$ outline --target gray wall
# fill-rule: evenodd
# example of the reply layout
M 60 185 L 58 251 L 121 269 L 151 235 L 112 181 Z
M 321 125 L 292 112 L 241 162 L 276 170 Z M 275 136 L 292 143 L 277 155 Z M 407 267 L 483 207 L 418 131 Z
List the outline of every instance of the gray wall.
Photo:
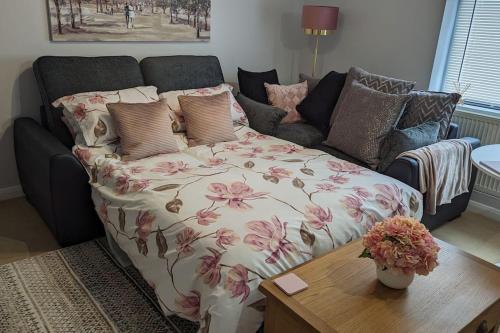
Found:
M 18 181 L 13 150 L 12 127 L 13 119 L 20 116 L 38 117 L 38 107 L 40 100 L 33 74 L 30 69 L 33 60 L 42 55 L 79 55 L 83 56 L 102 55 L 131 55 L 139 58 L 156 55 L 197 54 L 203 55 L 210 54 L 219 56 L 227 81 L 236 80 L 237 65 L 253 70 L 262 70 L 276 67 L 283 81 L 288 82 L 297 76 L 300 51 L 304 46 L 304 40 L 300 33 L 299 14 L 302 0 L 212 0 L 213 11 L 212 40 L 208 43 L 52 43 L 49 40 L 46 4 L 46 0 L 0 0 L 4 8 L 0 24 L 0 190 L 17 185 Z
M 369 71 L 395 77 L 416 81 L 419 89 L 427 89 L 430 77 L 445 4 L 445 0 L 337 0 L 333 1 L 319 0 L 312 1 L 306 0 L 307 3 L 339 6 L 341 14 L 338 31 L 330 36 L 321 38 L 320 45 L 319 70 L 323 74 L 331 70 L 346 71 L 353 65 L 362 67 Z M 313 39 L 310 38 L 308 47 L 303 51 L 301 59 L 301 70 L 307 73 L 311 73 Z

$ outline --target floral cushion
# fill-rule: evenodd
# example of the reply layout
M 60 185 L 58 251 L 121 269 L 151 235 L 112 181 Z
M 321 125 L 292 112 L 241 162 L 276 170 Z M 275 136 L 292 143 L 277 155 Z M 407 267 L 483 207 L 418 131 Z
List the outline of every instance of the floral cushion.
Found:
M 178 96 L 211 96 L 220 94 L 224 92 L 232 92 L 233 88 L 231 85 L 225 83 L 218 86 L 214 87 L 196 89 L 172 91 L 166 92 L 159 95 L 161 99 L 166 99 L 171 115 L 172 121 L 172 127 L 174 132 L 183 132 L 186 130 L 185 121 L 180 104 L 178 100 Z M 231 93 L 231 115 L 233 122 L 248 125 L 248 120 L 243 110 Z
M 63 114 L 69 127 L 71 132 L 75 134 L 75 144 L 85 144 L 89 146 L 96 146 L 105 145 L 118 140 L 118 136 L 116 130 L 115 125 L 105 104 L 112 103 L 146 103 L 155 102 L 159 100 L 156 87 L 151 86 L 139 87 L 116 91 L 100 92 L 91 92 L 81 93 L 60 98 L 51 104 L 55 107 L 64 107 Z

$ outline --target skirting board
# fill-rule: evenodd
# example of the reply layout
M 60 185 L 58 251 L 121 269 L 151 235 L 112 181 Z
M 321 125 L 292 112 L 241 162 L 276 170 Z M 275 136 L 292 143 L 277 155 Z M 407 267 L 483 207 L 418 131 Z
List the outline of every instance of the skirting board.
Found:
M 13 187 L 0 188 L 0 201 L 4 201 L 7 200 L 24 196 L 21 186 L 11 186 Z
M 471 197 L 471 201 L 469 202 L 468 209 L 469 211 L 480 214 L 500 223 L 500 200 L 496 197 L 491 195 L 476 191 L 474 191 Z

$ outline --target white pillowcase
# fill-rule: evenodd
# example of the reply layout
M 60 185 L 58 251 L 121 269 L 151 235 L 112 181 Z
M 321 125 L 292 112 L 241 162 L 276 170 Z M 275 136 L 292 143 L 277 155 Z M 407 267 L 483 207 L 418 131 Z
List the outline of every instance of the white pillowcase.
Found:
M 186 130 L 184 118 L 182 114 L 182 110 L 178 100 L 178 96 L 207 96 L 218 95 L 225 92 L 230 92 L 231 106 L 231 114 L 233 122 L 248 125 L 248 120 L 243 110 L 232 94 L 233 87 L 228 84 L 224 83 L 218 86 L 206 88 L 183 90 L 164 92 L 159 95 L 160 99 L 166 99 L 171 115 L 173 132 L 182 132 Z
M 106 106 L 109 103 L 147 103 L 159 101 L 159 97 L 157 93 L 157 88 L 153 86 L 139 87 L 115 91 L 99 92 L 86 92 L 60 98 L 51 104 L 55 107 L 64 107 L 63 113 L 72 131 L 75 135 L 75 143 L 90 146 L 99 146 L 108 144 L 118 140 L 118 136 L 116 132 L 116 127 Z

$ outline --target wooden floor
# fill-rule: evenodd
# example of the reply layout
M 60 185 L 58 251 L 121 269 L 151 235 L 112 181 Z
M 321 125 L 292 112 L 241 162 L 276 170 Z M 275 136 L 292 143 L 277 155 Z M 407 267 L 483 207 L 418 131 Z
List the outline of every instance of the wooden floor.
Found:
M 37 213 L 23 197 L 11 200 L 0 202 L 0 264 L 14 261 L 57 249 L 59 246 L 45 224 L 40 218 Z M 500 221 L 495 221 L 474 213 L 466 212 L 462 217 L 446 224 L 433 232 L 434 236 L 458 247 L 463 250 L 493 263 L 500 263 Z

